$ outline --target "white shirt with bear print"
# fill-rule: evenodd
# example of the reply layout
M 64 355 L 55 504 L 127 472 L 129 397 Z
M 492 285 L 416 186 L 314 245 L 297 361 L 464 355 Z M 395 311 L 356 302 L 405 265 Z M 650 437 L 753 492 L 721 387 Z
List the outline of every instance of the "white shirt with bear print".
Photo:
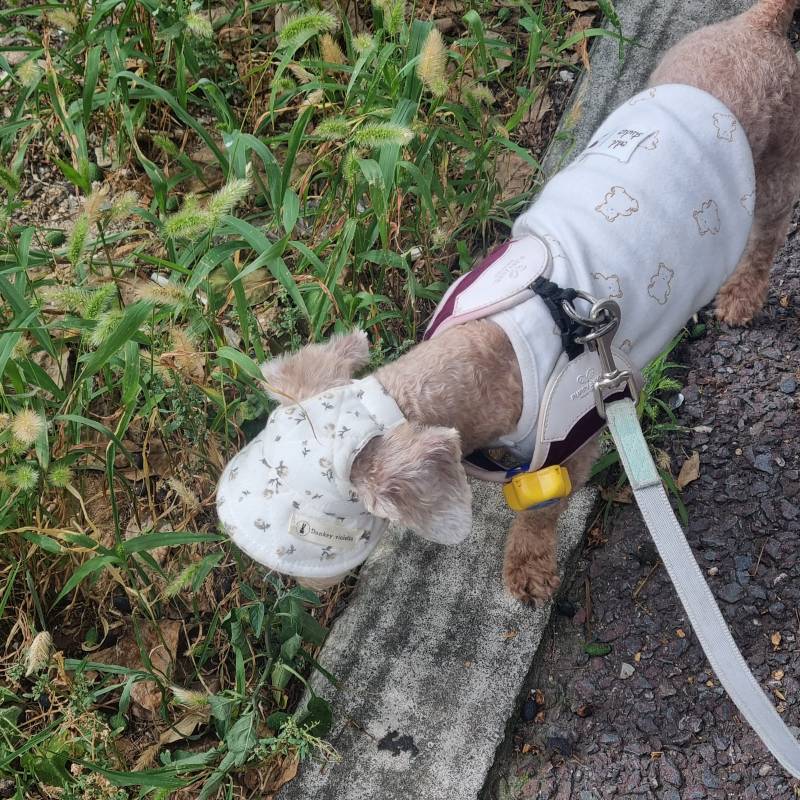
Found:
M 663 85 L 643 91 L 610 114 L 580 155 L 546 184 L 533 205 L 516 220 L 512 233 L 515 240 L 532 234 L 543 239 L 549 247 L 553 270 L 547 277 L 563 288 L 581 289 L 598 298 L 614 298 L 622 309 L 622 324 L 613 342 L 641 369 L 660 353 L 692 315 L 710 302 L 736 267 L 744 251 L 751 227 L 755 198 L 755 181 L 751 150 L 741 124 L 720 101 L 707 93 L 686 85 Z M 532 454 L 541 398 L 550 376 L 565 360 L 557 330 L 541 300 L 536 298 L 492 316 L 510 337 L 522 369 L 524 396 L 523 413 L 516 431 L 498 443 L 527 458 Z

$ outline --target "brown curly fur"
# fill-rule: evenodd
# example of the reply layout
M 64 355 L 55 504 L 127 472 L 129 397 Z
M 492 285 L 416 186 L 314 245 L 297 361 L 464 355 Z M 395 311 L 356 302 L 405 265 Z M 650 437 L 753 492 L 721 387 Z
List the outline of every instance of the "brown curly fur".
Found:
M 391 507 L 393 518 L 425 530 L 442 524 L 442 518 L 461 519 L 470 499 L 468 486 L 455 469 L 459 455 L 456 431 L 464 453 L 484 446 L 515 429 L 521 412 L 522 381 L 512 346 L 500 328 L 487 320 L 463 324 L 419 345 L 376 374 L 413 425 L 402 432 L 402 444 L 382 437 L 355 460 L 350 478 L 375 508 Z M 717 298 L 717 315 L 733 325 L 748 323 L 764 304 L 769 271 L 776 250 L 785 237 L 792 206 L 800 188 L 800 74 L 800 64 L 784 35 L 796 0 L 762 0 L 743 15 L 693 33 L 667 52 L 651 77 L 651 85 L 685 82 L 715 95 L 733 111 L 748 134 L 756 169 L 757 193 L 752 232 L 743 258 Z M 565 501 L 556 505 L 519 514 L 512 526 L 505 553 L 504 580 L 511 593 L 520 600 L 540 602 L 550 597 L 559 584 L 555 554 L 557 521 Z M 301 398 L 321 382 L 347 380 L 363 357 L 363 340 L 337 339 L 327 345 L 309 347 L 267 371 L 276 393 Z M 593 441 L 567 464 L 576 487 L 585 482 L 598 448 Z M 428 438 L 439 454 L 438 463 L 425 459 Z M 449 451 L 453 464 L 440 463 Z M 451 437 L 444 429 L 456 429 Z
M 800 188 L 800 138 L 797 134 L 797 121 L 800 117 L 800 62 L 788 42 L 785 33 L 797 0 L 763 0 L 742 15 L 692 33 L 669 50 L 651 77 L 650 84 L 687 83 L 713 94 L 728 106 L 744 127 L 752 150 L 756 174 L 756 201 L 753 224 L 747 248 L 734 274 L 720 291 L 716 303 L 717 316 L 731 325 L 748 324 L 763 306 L 767 295 L 769 272 L 777 249 L 785 240 L 793 206 Z

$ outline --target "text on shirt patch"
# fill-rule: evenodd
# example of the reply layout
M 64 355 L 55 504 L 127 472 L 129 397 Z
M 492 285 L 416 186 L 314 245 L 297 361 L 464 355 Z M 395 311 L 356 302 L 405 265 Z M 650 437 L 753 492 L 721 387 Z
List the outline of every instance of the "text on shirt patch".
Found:
M 657 130 L 646 131 L 628 128 L 623 128 L 607 134 L 589 144 L 583 154 L 584 156 L 595 155 L 605 155 L 613 157 L 623 163 L 627 163 L 637 148 L 656 134 Z

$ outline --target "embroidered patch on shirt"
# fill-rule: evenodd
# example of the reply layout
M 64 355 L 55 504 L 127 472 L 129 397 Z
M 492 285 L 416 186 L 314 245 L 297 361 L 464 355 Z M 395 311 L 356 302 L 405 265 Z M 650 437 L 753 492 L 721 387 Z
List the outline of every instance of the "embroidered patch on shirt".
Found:
M 366 530 L 348 528 L 334 519 L 323 519 L 294 512 L 290 518 L 288 531 L 291 536 L 302 541 L 309 542 L 323 546 L 332 546 L 339 550 L 348 550 L 354 548 L 363 537 L 368 534 Z
M 599 154 L 613 157 L 623 163 L 627 163 L 637 148 L 649 141 L 651 145 L 657 142 L 657 130 L 641 130 L 629 128 L 622 128 L 604 135 L 599 139 L 590 143 L 584 152 L 583 156 Z M 645 149 L 653 149 L 649 144 Z

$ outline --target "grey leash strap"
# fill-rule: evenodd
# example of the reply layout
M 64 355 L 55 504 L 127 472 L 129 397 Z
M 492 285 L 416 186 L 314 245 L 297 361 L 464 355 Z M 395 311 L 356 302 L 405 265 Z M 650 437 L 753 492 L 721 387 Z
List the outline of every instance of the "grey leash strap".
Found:
M 610 344 L 620 323 L 621 311 L 618 304 L 609 299 L 598 301 L 584 293 L 578 293 L 581 299 L 592 304 L 588 318 L 579 314 L 573 304 L 566 304 L 564 309 L 568 315 L 584 324 L 591 332 L 575 340 L 598 352 L 602 372 L 594 387 L 596 409 L 606 419 L 639 508 L 696 635 L 717 677 L 742 715 L 781 765 L 796 778 L 800 778 L 800 746 L 751 672 L 740 652 L 698 565 L 672 509 L 638 421 L 635 401 L 627 398 L 606 403 L 605 397 L 626 384 L 631 388 L 631 396 L 635 398 L 637 393 L 630 374 L 616 368 Z
M 780 764 L 796 778 L 800 778 L 800 746 L 751 672 L 738 648 L 697 563 L 672 509 L 639 424 L 634 401 L 624 399 L 606 405 L 605 410 L 610 431 L 631 484 L 638 506 L 695 633 L 710 663 L 722 685 L 743 716 Z

